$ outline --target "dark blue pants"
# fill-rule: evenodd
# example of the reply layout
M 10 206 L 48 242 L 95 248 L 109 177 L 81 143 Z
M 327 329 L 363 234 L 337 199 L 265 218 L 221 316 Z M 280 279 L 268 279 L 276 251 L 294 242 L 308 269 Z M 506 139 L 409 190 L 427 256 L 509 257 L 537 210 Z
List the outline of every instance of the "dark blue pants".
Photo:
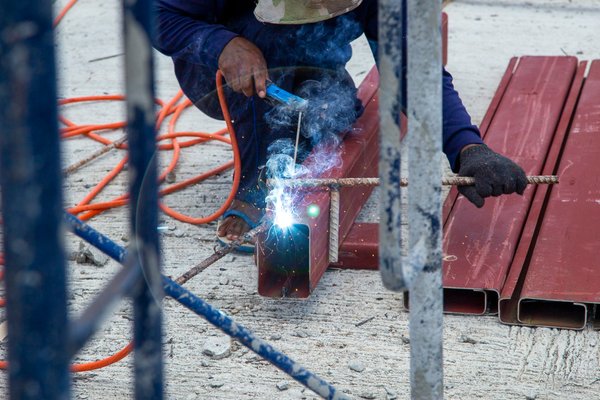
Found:
M 303 118 L 302 155 L 326 135 L 337 134 L 350 126 L 362 110 L 360 103 L 356 98 L 356 88 L 345 67 L 352 54 L 350 42 L 362 34 L 360 26 L 351 16 L 345 15 L 319 23 L 302 25 L 275 25 L 258 22 L 252 12 L 228 22 L 228 28 L 254 43 L 263 53 L 269 68 L 269 79 L 281 87 L 308 99 L 310 106 Z M 279 139 L 295 140 L 297 115 L 283 111 L 257 96 L 247 97 L 226 88 L 226 95 L 236 134 L 242 162 L 241 181 L 236 198 L 263 208 L 265 194 L 259 186 L 259 175 L 270 154 L 270 145 Z M 223 119 L 215 89 L 215 70 L 203 65 L 193 64 L 180 60 L 175 60 L 177 77 L 184 92 L 201 111 L 214 118 Z

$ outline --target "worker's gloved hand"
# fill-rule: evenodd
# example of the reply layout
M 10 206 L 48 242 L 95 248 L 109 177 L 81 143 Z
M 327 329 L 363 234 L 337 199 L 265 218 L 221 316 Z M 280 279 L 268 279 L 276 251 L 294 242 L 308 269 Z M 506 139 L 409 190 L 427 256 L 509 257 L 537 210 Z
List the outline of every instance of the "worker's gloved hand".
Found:
M 261 50 L 251 42 L 241 37 L 234 37 L 223 49 L 218 60 L 218 65 L 228 84 L 235 92 L 240 92 L 249 97 L 256 93 L 259 97 L 264 98 L 266 94 L 266 81 L 268 78 L 267 65 Z
M 458 190 L 463 195 L 478 208 L 484 207 L 484 198 L 491 196 L 498 196 L 502 194 L 509 194 L 515 192 L 522 195 L 527 185 L 527 179 L 523 169 L 511 160 L 493 151 L 484 144 L 470 146 L 462 150 L 460 156 L 460 161 L 459 176 L 475 177 L 475 186 L 459 186 Z

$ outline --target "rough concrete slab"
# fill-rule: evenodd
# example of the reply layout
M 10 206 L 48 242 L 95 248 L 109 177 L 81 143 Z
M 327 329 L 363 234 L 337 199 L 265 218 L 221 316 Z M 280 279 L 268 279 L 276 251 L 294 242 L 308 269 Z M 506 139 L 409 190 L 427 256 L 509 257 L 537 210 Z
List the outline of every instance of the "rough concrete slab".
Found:
M 277 337 L 274 345 L 357 398 L 409 398 L 408 314 L 401 309 L 402 296 L 385 290 L 376 271 L 328 271 L 312 297 L 307 300 L 276 300 L 260 298 L 256 292 L 256 271 L 251 257 L 241 255 L 221 261 L 187 284 L 188 288 L 230 314 L 264 338 Z M 589 330 L 578 332 L 501 326 L 495 317 L 445 316 L 445 391 L 447 399 L 593 399 L 600 389 L 600 361 L 599 333 Z M 600 2 L 593 0 L 485 1 L 465 0 L 452 2 L 445 8 L 450 16 L 450 55 L 448 68 L 455 75 L 455 82 L 476 123 L 481 119 L 510 56 L 527 54 L 573 54 L 585 59 L 600 58 L 597 39 L 600 34 Z M 167 399 L 311 399 L 317 397 L 293 381 L 285 392 L 276 386 L 288 377 L 234 342 L 230 356 L 216 361 L 202 354 L 205 341 L 219 332 L 175 302 L 166 298 L 164 347 Z M 119 2 L 81 2 L 74 7 L 57 30 L 61 97 L 122 92 L 122 86 Z M 162 235 L 164 273 L 176 277 L 212 252 L 216 225 L 192 226 L 161 216 L 164 225 L 175 228 Z M 132 357 L 128 357 L 119 363 L 97 371 L 73 375 L 73 399 L 132 399 Z M 131 310 L 129 302 L 123 301 L 95 339 L 78 355 L 77 361 L 90 361 L 110 355 L 126 344 L 131 332 Z M 227 174 L 168 197 L 165 203 L 194 216 L 207 215 L 223 201 L 229 188 L 230 178 Z M 119 267 L 113 261 L 99 269 L 70 262 L 69 267 L 70 310 L 73 316 L 82 310 Z M 114 151 L 69 177 L 64 184 L 66 206 L 77 203 L 123 155 Z M 185 150 L 177 174 L 178 181 L 197 174 L 231 157 L 231 150 L 222 144 L 209 144 Z M 64 114 L 81 124 L 124 119 L 122 104 L 95 104 L 63 107 Z M 106 212 L 90 222 L 122 245 L 128 230 L 125 209 Z M 158 96 L 167 101 L 177 90 L 170 61 L 157 54 Z M 65 141 L 63 156 L 65 166 L 81 158 L 100 145 L 79 138 Z M 192 110 L 183 116 L 180 129 L 213 132 L 223 125 Z M 350 70 L 359 82 L 373 63 L 364 41 L 358 41 Z M 99 196 L 106 200 L 126 191 L 126 178 L 121 176 Z M 347 367 L 351 363 L 360 363 L 366 368 L 360 374 Z M 68 247 L 77 249 L 79 239 L 67 236 Z M 362 217 L 373 221 L 378 213 L 372 209 Z M 6 374 L 0 374 L 0 387 L 6 389 Z M 162 153 L 162 166 L 167 164 L 169 153 Z M 371 321 L 360 326 L 355 325 L 371 317 Z M 67 1 L 56 1 L 57 9 Z M 6 350 L 6 340 L 0 348 Z

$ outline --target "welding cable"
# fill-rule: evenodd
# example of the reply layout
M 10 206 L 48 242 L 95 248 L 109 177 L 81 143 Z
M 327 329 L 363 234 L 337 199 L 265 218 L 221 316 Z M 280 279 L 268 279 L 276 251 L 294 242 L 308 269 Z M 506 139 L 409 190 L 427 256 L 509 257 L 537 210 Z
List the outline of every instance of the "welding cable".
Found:
M 223 75 L 219 69 L 216 76 L 217 93 L 219 101 L 223 114 L 229 135 L 229 139 L 233 150 L 234 161 L 234 166 L 233 183 L 229 194 L 227 198 L 220 208 L 211 215 L 206 217 L 197 218 L 189 217 L 175 211 L 161 203 L 161 210 L 168 215 L 181 221 L 193 224 L 204 224 L 215 220 L 221 216 L 230 206 L 234 199 L 238 189 L 241 177 L 241 159 L 238 145 L 232 121 L 226 101 L 223 86 Z
M 64 17 L 72 7 L 76 4 L 78 0 L 70 0 L 63 8 L 55 18 L 53 22 L 53 26 L 54 28 L 61 22 Z
M 220 140 L 233 146 L 234 161 L 222 165 L 210 171 L 167 188 L 160 195 L 169 194 L 201 181 L 229 169 L 233 165 L 235 170 L 241 171 L 241 162 L 235 136 L 230 134 L 230 139 L 225 141 L 221 136 L 233 130 L 231 119 L 224 96 L 222 79 L 223 75 L 219 74 L 217 90 L 221 106 L 225 110 L 227 127 L 213 134 L 197 133 L 175 133 L 175 124 L 184 109 L 189 107 L 193 104 L 188 100 L 173 109 L 174 103 L 182 97 L 181 91 L 164 107 L 159 114 L 157 125 L 161 123 L 165 116 L 172 112 L 173 116 L 169 124 L 169 134 L 158 136 L 159 141 L 169 138 L 173 139 L 170 145 L 158 145 L 159 150 L 174 150 L 174 154 L 168 167 L 160 176 L 162 182 L 178 163 L 180 149 L 210 140 Z M 94 213 L 79 217 L 87 220 L 105 210 L 126 205 L 126 197 L 121 196 L 116 199 L 85 208 L 85 207 L 121 170 L 114 169 L 95 187 L 90 195 L 86 196 L 85 201 L 68 210 L 75 214 L 88 210 L 95 210 Z M 172 210 L 169 206 L 161 204 L 161 208 L 166 214 L 183 222 L 195 224 L 202 224 L 214 221 L 222 215 L 229 207 L 235 196 L 239 183 L 240 172 L 234 174 L 234 182 L 227 199 L 217 211 L 207 217 L 193 218 Z M 109 129 L 119 129 L 122 123 L 89 125 L 78 127 L 62 116 L 61 121 L 68 127 L 63 130 L 63 137 L 70 137 L 83 134 L 105 145 L 110 145 L 114 142 L 93 133 L 94 130 Z M 90 101 L 124 100 L 124 96 L 114 95 L 92 96 L 61 100 L 61 104 Z M 195 136 L 197 139 L 179 143 L 174 139 L 183 136 Z M 125 144 L 117 147 L 126 148 Z M 157 100 L 158 105 L 163 103 Z

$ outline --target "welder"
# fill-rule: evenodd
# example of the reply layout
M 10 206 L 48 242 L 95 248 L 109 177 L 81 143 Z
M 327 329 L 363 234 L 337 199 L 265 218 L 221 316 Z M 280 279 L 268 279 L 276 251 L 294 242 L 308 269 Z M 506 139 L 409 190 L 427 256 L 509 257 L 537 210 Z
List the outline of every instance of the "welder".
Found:
M 155 45 L 158 50 L 173 58 L 175 73 L 184 92 L 199 109 L 211 117 L 223 119 L 215 90 L 215 77 L 217 69 L 221 70 L 227 83 L 226 94 L 239 146 L 242 163 L 241 181 L 235 200 L 219 225 L 217 235 L 224 240 L 234 240 L 254 226 L 264 213 L 265 195 L 259 184 L 260 171 L 266 162 L 271 144 L 278 139 L 296 137 L 293 122 L 273 123 L 272 102 L 266 100 L 266 82 L 272 82 L 283 89 L 307 99 L 333 99 L 325 107 L 335 111 L 322 113 L 318 122 L 325 129 L 347 129 L 362 112 L 362 107 L 357 98 L 355 85 L 345 67 L 352 55 L 351 42 L 364 33 L 376 57 L 377 41 L 377 0 L 165 0 L 158 0 L 158 31 Z M 475 176 L 475 186 L 463 186 L 458 190 L 476 206 L 483 207 L 485 197 L 514 193 L 522 194 L 527 184 L 525 173 L 518 165 L 484 145 L 477 127 L 473 124 L 452 83 L 452 77 L 445 69 L 440 71 L 443 82 L 443 149 L 453 171 L 465 176 Z M 406 89 L 400 103 L 406 105 Z M 405 81 L 406 59 L 404 55 L 403 76 Z M 406 55 L 406 34 L 404 34 L 404 51 Z

